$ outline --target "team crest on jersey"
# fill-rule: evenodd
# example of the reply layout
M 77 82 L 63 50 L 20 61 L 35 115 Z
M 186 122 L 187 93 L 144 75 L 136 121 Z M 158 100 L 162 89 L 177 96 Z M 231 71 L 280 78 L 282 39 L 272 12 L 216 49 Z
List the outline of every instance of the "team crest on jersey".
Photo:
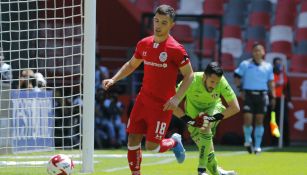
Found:
M 159 56 L 159 60 L 162 62 L 165 62 L 167 59 L 167 53 L 165 52 L 161 52 Z
M 214 99 L 216 99 L 220 96 L 216 93 L 212 93 L 214 94 L 211 94 L 211 97 Z

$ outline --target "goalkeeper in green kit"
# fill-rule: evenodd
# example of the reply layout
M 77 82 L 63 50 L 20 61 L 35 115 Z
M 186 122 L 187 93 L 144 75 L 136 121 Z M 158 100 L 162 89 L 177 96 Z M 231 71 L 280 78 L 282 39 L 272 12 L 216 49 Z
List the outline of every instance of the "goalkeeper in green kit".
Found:
M 183 98 L 185 97 L 185 112 L 179 107 L 174 110 L 174 115 L 184 121 L 188 126 L 188 130 L 190 133 L 192 139 L 196 144 L 199 150 L 198 175 L 207 175 L 209 172 L 213 175 L 234 175 L 237 173 L 233 171 L 226 171 L 217 166 L 217 161 L 214 152 L 213 143 L 212 139 L 215 133 L 218 123 L 222 120 L 230 117 L 239 112 L 240 108 L 235 94 L 223 75 L 223 69 L 215 62 L 209 63 L 204 72 L 195 72 L 193 81 L 186 92 Z M 227 103 L 228 107 L 224 107 L 221 100 L 221 96 L 223 96 Z

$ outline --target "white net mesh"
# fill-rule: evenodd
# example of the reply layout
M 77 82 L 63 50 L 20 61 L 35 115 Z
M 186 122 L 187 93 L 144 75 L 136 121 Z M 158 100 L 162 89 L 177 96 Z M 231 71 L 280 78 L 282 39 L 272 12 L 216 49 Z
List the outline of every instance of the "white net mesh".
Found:
M 82 92 L 83 26 L 83 0 L 0 0 L 0 72 L 1 76 L 0 89 L 0 174 L 46 174 L 45 165 L 51 155 L 62 153 L 72 156 L 77 164 L 80 158 L 81 140 Z

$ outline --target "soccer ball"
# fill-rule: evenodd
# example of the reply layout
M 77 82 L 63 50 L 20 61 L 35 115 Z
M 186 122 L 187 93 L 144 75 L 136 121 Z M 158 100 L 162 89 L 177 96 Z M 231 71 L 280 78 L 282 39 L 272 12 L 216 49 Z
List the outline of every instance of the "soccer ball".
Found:
M 53 156 L 52 156 L 50 160 L 48 161 L 47 168 L 47 173 L 50 175 L 71 175 L 73 171 L 74 166 L 73 161 L 66 155 L 62 154 L 58 154 Z

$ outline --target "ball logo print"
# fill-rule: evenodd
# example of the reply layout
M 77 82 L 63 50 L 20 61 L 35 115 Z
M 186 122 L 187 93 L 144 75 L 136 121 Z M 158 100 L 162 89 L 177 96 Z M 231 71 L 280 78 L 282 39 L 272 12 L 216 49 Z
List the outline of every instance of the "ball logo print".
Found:
M 55 155 L 48 161 L 47 168 L 47 173 L 50 175 L 70 175 L 73 173 L 74 165 L 73 161 L 66 155 L 62 154 L 57 154 L 59 155 Z

